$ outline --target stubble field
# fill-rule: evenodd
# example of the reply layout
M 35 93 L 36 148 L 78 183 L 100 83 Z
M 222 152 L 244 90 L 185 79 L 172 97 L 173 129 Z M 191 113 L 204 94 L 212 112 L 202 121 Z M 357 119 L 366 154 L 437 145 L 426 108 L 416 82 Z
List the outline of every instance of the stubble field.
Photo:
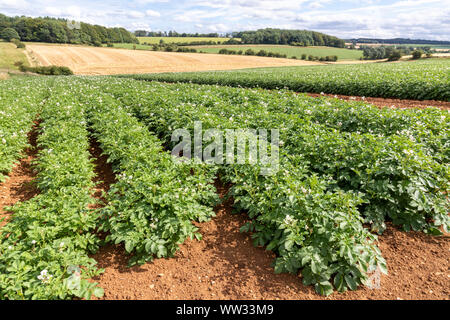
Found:
M 28 49 L 32 51 L 42 65 L 46 66 L 51 65 L 67 66 L 73 70 L 75 74 L 86 75 L 108 75 L 130 73 L 182 72 L 187 71 L 232 70 L 237 69 L 267 67 L 288 66 L 319 65 L 319 63 L 306 61 L 287 59 L 276 59 L 263 57 L 243 56 L 238 56 L 210 55 L 190 53 L 176 53 L 118 49 L 85 47 L 77 46 L 60 46 L 38 45 L 28 44 Z

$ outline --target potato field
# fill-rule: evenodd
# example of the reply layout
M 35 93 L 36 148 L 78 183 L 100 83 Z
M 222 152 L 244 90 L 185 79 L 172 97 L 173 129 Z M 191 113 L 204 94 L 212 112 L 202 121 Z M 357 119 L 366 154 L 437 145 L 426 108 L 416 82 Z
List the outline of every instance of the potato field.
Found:
M 241 71 L 143 75 L 123 77 L 30 77 L 0 81 L 0 182 L 5 181 L 29 145 L 27 134 L 33 130 L 37 135 L 37 155 L 32 164 L 38 176 L 33 180 L 39 192 L 30 200 L 16 202 L 3 217 L 5 224 L 0 229 L 0 299 L 64 299 L 102 297 L 105 290 L 92 279 L 104 272 L 91 255 L 107 243 L 118 245 L 127 257 L 129 265 L 142 265 L 157 259 L 172 257 L 187 239 L 203 240 L 197 225 L 215 218 L 214 207 L 221 201 L 214 181 L 219 181 L 229 187 L 226 197 L 231 200 L 235 212 L 246 215 L 248 222 L 241 226 L 241 232 L 250 234 L 254 245 L 274 252 L 273 272 L 300 274 L 304 285 L 313 286 L 317 294 L 326 296 L 363 287 L 375 270 L 388 274 L 389 266 L 377 244 L 389 221 L 406 232 L 418 231 L 436 238 L 449 231 L 449 201 L 450 117 L 448 111 L 432 107 L 424 109 L 381 109 L 362 102 L 350 102 L 326 98 L 314 98 L 287 90 L 380 97 L 450 100 L 449 60 L 431 60 L 391 65 L 306 67 Z M 280 131 L 279 168 L 273 175 L 261 175 L 262 164 L 209 164 L 196 159 L 180 161 L 171 155 L 173 129 L 184 128 L 193 135 L 196 122 L 201 122 L 203 132 L 209 129 L 276 128 Z M 97 184 L 94 160 L 88 149 L 92 141 L 96 142 L 113 170 L 115 181 L 101 199 L 92 195 Z M 153 80 L 190 83 L 169 83 L 141 80 Z

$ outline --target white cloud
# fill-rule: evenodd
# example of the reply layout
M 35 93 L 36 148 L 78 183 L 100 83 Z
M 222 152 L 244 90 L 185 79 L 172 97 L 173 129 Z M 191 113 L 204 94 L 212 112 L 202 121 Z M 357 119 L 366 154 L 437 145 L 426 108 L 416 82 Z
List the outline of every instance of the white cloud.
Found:
M 127 1 L 117 0 L 92 1 L 88 0 L 0 0 L 0 12 L 9 15 L 48 16 L 72 18 L 76 17 L 82 21 L 109 26 L 119 25 L 132 30 L 138 29 L 175 30 L 179 32 L 227 32 L 272 27 L 296 29 L 312 29 L 345 38 L 354 37 L 406 37 L 450 40 L 450 0 L 393 0 L 389 2 L 378 0 L 212 0 L 131 0 Z M 149 19 L 152 25 L 148 25 Z
M 167 3 L 171 1 L 169 0 L 135 0 L 136 3 L 142 5 L 148 4 L 161 3 Z
M 0 8 L 5 9 L 24 9 L 28 7 L 29 7 L 30 4 L 27 1 L 23 0 L 0 0 Z
M 142 18 L 144 18 L 146 14 L 142 12 L 138 11 L 129 11 L 124 14 L 128 17 L 137 19 Z
M 158 12 L 153 10 L 146 10 L 145 13 L 147 16 L 152 17 L 159 17 L 162 15 Z
M 54 7 L 46 7 L 44 11 L 48 14 L 54 16 L 58 16 L 62 15 L 61 9 Z

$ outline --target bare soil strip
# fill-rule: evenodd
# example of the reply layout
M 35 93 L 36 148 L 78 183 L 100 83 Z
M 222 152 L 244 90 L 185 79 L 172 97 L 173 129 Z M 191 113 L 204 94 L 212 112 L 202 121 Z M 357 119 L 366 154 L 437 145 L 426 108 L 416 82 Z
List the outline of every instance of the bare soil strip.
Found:
M 92 209 L 102 207 L 102 203 L 106 201 L 103 197 L 103 193 L 109 191 L 110 187 L 116 180 L 111 165 L 107 162 L 108 158 L 106 155 L 102 155 L 103 152 L 101 148 L 99 143 L 94 138 L 90 138 L 90 148 L 89 150 L 94 161 L 95 166 L 94 170 L 96 174 L 93 182 L 97 184 L 93 195 L 93 197 L 101 202 L 97 204 L 90 207 Z
M 301 276 L 289 274 L 275 275 L 271 264 L 276 256 L 271 252 L 253 246 L 250 235 L 239 232 L 239 228 L 247 221 L 246 215 L 232 215 L 232 198 L 215 209 L 217 216 L 207 223 L 197 224 L 203 236 L 203 241 L 186 241 L 172 259 L 157 259 L 142 266 L 127 267 L 128 258 L 122 246 L 110 245 L 102 248 L 93 257 L 106 272 L 94 279 L 105 291 L 104 300 L 145 300 L 174 299 L 200 300 L 218 299 L 223 300 L 236 299 L 263 300 L 274 299 L 288 300 L 343 299 L 450 299 L 450 272 L 448 267 L 450 258 L 450 237 L 431 237 L 421 233 L 404 233 L 389 225 L 385 234 L 380 237 L 380 247 L 387 261 L 390 275 L 381 277 L 381 288 L 372 290 L 367 288 L 341 294 L 336 293 L 327 298 L 317 295 L 312 287 L 302 285 Z M 218 191 L 222 197 L 229 190 L 218 182 Z
M 33 53 L 27 53 L 33 57 L 33 63 L 45 66 L 52 65 L 66 66 L 72 69 L 75 74 L 84 75 L 138 74 L 143 73 L 197 71 L 220 70 L 228 70 L 248 68 L 285 66 L 316 65 L 320 65 L 321 63 L 308 61 L 288 59 L 248 56 L 236 56 L 213 54 L 179 53 L 120 49 L 71 46 L 28 44 L 27 49 Z
M 19 160 L 18 164 L 13 169 L 9 175 L 7 181 L 0 185 L 0 218 L 6 218 L 6 221 L 0 223 L 0 227 L 5 224 L 11 214 L 3 209 L 6 207 L 12 206 L 20 201 L 28 201 L 39 193 L 39 191 L 33 183 L 36 173 L 33 169 L 32 163 L 36 158 L 38 150 L 37 149 L 37 140 L 39 123 L 37 121 L 28 136 L 29 143 L 32 147 L 25 150 L 25 157 Z
M 337 98 L 342 100 L 353 101 L 364 101 L 379 107 L 402 108 L 418 108 L 437 107 L 444 110 L 450 110 L 450 102 L 443 101 L 429 100 L 407 100 L 401 99 L 379 98 L 370 97 L 350 96 L 342 95 L 326 94 L 322 94 L 308 93 L 309 96 L 313 97 L 328 96 L 326 97 Z

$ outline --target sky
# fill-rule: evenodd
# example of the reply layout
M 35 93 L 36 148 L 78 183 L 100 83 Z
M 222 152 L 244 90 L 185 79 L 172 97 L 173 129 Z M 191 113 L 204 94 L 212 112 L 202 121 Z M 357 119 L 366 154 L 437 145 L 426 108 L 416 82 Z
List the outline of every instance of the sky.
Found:
M 450 40 L 450 0 L 344 0 L 340 1 L 326 0 L 193 0 L 105 0 L 101 1 L 83 0 L 0 0 L 0 13 L 11 16 L 22 15 L 34 17 L 41 16 L 61 17 L 111 27 L 124 27 L 130 30 L 166 31 L 173 30 L 191 33 L 206 33 L 213 32 L 224 33 L 270 27 L 274 28 L 314 30 L 343 38 L 371 37 L 376 38 L 394 38 L 398 37 L 419 39 Z

